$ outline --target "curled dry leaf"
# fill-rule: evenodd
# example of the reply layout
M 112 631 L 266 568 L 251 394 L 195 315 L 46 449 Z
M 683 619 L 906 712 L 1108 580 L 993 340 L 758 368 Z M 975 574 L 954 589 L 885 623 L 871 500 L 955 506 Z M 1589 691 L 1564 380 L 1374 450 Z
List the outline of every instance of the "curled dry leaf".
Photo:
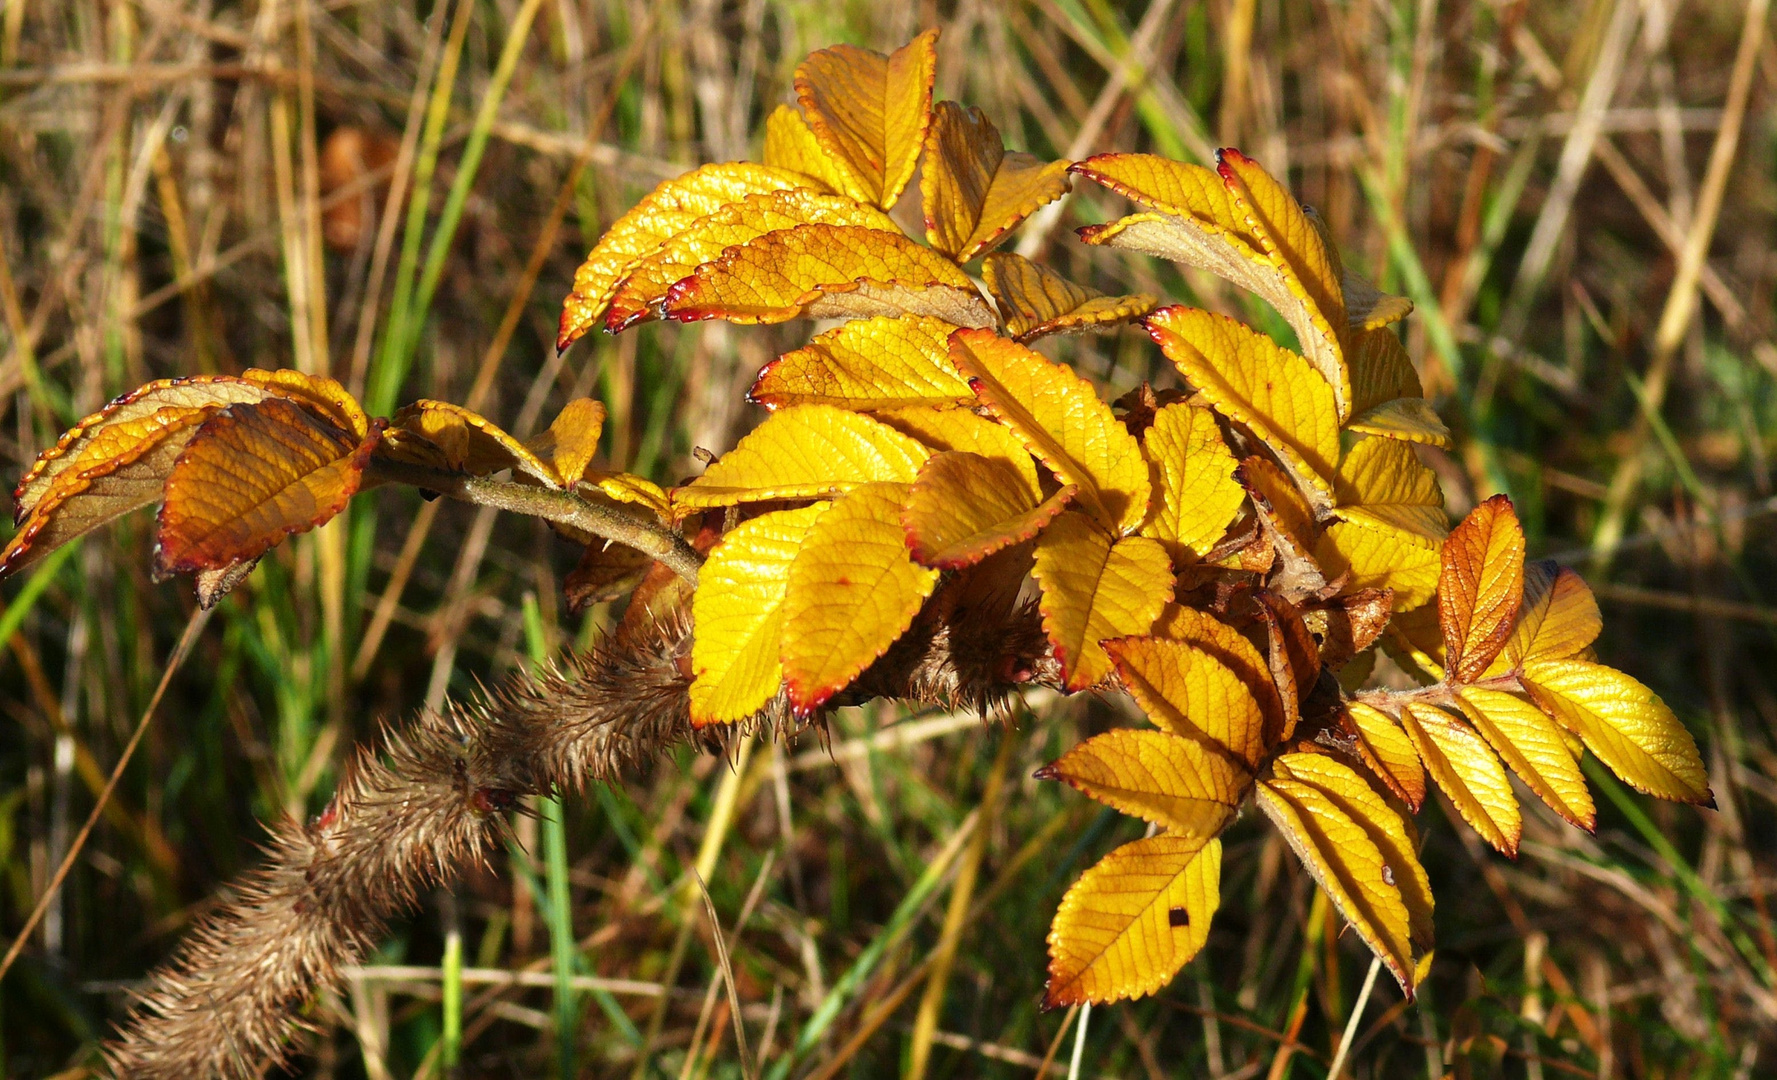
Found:
M 167 478 L 155 542 L 155 568 L 160 575 L 219 569 L 255 559 L 288 536 L 320 526 L 337 514 L 357 491 L 365 468 L 382 430 L 375 424 L 362 439 L 338 428 L 289 400 L 273 398 L 257 403 L 228 406 L 205 423 L 185 446 Z
M 1063 512 L 1037 539 L 1033 574 L 1041 589 L 1039 603 L 1043 624 L 1070 690 L 1082 690 L 1099 682 L 1110 671 L 1110 659 L 1101 643 L 1108 639 L 1149 633 L 1171 594 L 1174 581 L 1164 549 L 1155 541 L 1140 537 L 1115 538 L 1087 514 L 1071 510 Z
M 722 319 L 743 324 L 770 324 L 798 318 L 860 318 L 878 315 L 927 315 L 961 326 L 983 327 L 995 324 L 994 316 L 966 274 L 949 261 L 899 234 L 850 225 L 810 224 L 768 233 L 731 248 L 668 290 L 662 311 L 677 322 Z
M 1331 387 L 1301 356 L 1277 345 L 1269 338 L 1228 317 L 1179 305 L 1150 314 L 1144 321 L 1152 338 L 1192 385 L 1204 394 L 1217 411 L 1252 430 L 1289 468 L 1297 485 L 1324 503 L 1330 497 L 1339 454 L 1339 420 Z
M 1164 834 L 1126 844 L 1107 855 L 1075 881 L 1059 905 L 1049 935 L 1051 962 L 1044 1006 L 1048 1008 L 1142 997 L 1165 985 L 1202 947 L 1219 904 L 1221 841 Z
M 695 632 L 691 659 L 693 678 L 689 696 L 692 722 L 697 725 L 737 722 L 755 713 L 778 693 L 784 677 L 779 655 L 784 629 L 783 610 L 792 565 L 811 529 L 832 504 L 823 502 L 799 509 L 768 513 L 743 523 L 722 537 L 703 567 L 691 602 Z
M 907 547 L 920 565 L 944 569 L 958 569 L 975 564 L 1003 549 L 1033 538 L 1063 510 L 1077 490 L 1069 484 L 1040 502 L 1014 470 L 1001 461 L 966 452 L 939 452 L 924 463 L 901 514 Z
M 915 406 L 939 407 L 974 402 L 974 394 L 949 360 L 947 339 L 956 326 L 932 317 L 902 315 L 852 320 L 817 336 L 808 345 L 779 356 L 761 370 L 749 394 L 751 400 L 774 409 L 796 404 L 825 404 L 861 412 Z
M 557 350 L 565 350 L 601 320 L 620 282 L 641 259 L 702 218 L 729 204 L 756 193 L 810 186 L 810 178 L 798 172 L 745 162 L 710 164 L 662 183 L 610 226 L 575 273 L 573 290 L 564 302 L 557 339 Z
M 1472 682 L 1485 672 L 1510 635 L 1523 598 L 1525 539 L 1509 498 L 1498 494 L 1478 505 L 1443 543 L 1438 591 L 1440 622 L 1448 658 L 1447 667 L 1456 682 Z
M 845 178 L 841 190 L 854 198 L 889 209 L 913 175 L 931 120 L 931 100 L 935 74 L 937 29 L 925 31 L 889 56 L 843 44 L 812 52 L 795 70 L 794 86 L 813 136 Z
M 927 239 L 931 246 L 962 264 L 992 247 L 1036 209 L 1063 196 L 1071 187 L 1067 161 L 1045 162 L 1030 154 L 1006 151 L 996 128 L 979 108 L 943 101 L 936 104 L 926 139 L 925 162 L 921 177 L 922 201 Z
M 1121 534 L 1136 530 L 1145 518 L 1152 487 L 1138 444 L 1087 382 L 1065 365 L 1056 364 L 1025 347 L 985 330 L 961 330 L 951 336 L 951 359 L 993 415 L 1016 433 L 1028 450 L 1065 482 L 1078 487 L 1077 503 L 1103 525 Z
M 675 513 L 767 500 L 829 497 L 872 482 L 912 483 L 930 451 L 915 440 L 870 417 L 824 405 L 808 405 L 776 411 L 688 486 L 673 489 L 671 497 Z
M 595 604 L 615 600 L 634 591 L 654 564 L 653 558 L 624 545 L 599 540 L 585 546 L 576 565 L 563 579 L 563 589 L 570 613 L 579 614 Z
M 1143 453 L 1154 470 L 1153 509 L 1140 532 L 1165 544 L 1176 563 L 1184 561 L 1186 553 L 1201 559 L 1221 539 L 1244 500 L 1244 491 L 1234 478 L 1236 463 L 1210 410 L 1185 403 L 1176 403 L 1157 410 L 1142 442 Z
M 1022 344 L 1053 333 L 1106 329 L 1145 315 L 1158 306 L 1155 298 L 1145 294 L 1108 296 L 1072 282 L 1022 256 L 1011 253 L 995 253 L 984 259 L 983 274 L 989 290 L 998 304 L 1008 332 Z

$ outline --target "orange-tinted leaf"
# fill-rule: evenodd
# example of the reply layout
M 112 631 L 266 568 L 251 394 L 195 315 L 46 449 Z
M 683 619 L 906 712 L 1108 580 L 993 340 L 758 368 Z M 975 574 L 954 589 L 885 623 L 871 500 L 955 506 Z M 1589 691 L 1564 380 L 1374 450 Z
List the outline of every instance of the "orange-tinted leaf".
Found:
M 1018 254 L 996 252 L 985 259 L 982 270 L 990 291 L 998 303 L 1008 331 L 1017 341 L 1026 342 L 1054 333 L 1101 329 L 1146 315 L 1156 307 L 1156 298 L 1145 294 L 1108 296 L 1074 283 Z
M 355 398 L 336 380 L 291 369 L 248 369 L 239 376 L 244 381 L 259 385 L 272 397 L 286 398 L 303 405 L 356 438 L 362 439 L 369 433 L 370 419 Z
M 554 489 L 562 486 L 555 468 L 530 448 L 485 417 L 450 402 L 423 399 L 407 405 L 396 413 L 386 444 L 379 448 L 379 456 L 479 476 L 510 468 Z
M 606 317 L 606 328 L 614 333 L 656 316 L 671 286 L 694 273 L 698 266 L 719 258 L 728 247 L 745 243 L 767 233 L 806 224 L 845 225 L 896 233 L 896 226 L 884 212 L 844 196 L 822 194 L 807 188 L 756 193 L 700 218 L 636 264 L 619 284 Z
M 1661 699 L 1642 683 L 1615 669 L 1580 659 L 1530 660 L 1521 679 L 1536 703 L 1580 738 L 1604 764 L 1638 791 L 1664 798 L 1713 806 L 1708 776 L 1691 734 Z
M 1070 690 L 1082 690 L 1095 684 L 1110 671 L 1110 659 L 1100 643 L 1108 639 L 1148 633 L 1172 593 L 1174 581 L 1165 551 L 1156 541 L 1138 537 L 1115 538 L 1085 514 L 1072 510 L 1061 513 L 1037 539 L 1034 575 L 1042 590 L 1039 604 L 1045 629 Z
M 1320 530 L 1311 507 L 1300 490 L 1280 468 L 1269 459 L 1255 455 L 1244 459 L 1240 464 L 1236 478 L 1254 502 L 1255 507 L 1288 541 L 1295 552 L 1304 553 L 1311 551 Z
M 1219 902 L 1221 841 L 1160 835 L 1126 844 L 1109 854 L 1076 881 L 1059 904 L 1049 935 L 1050 975 L 1043 1005 L 1048 1008 L 1084 1003 L 1101 1003 L 1144 996 L 1166 984 L 1203 946 Z
M 1227 183 L 1236 207 L 1293 294 L 1306 301 L 1312 311 L 1320 316 L 1314 329 L 1336 340 L 1347 324 L 1340 268 L 1323 237 L 1288 190 L 1258 164 L 1234 148 L 1219 150 L 1217 171 Z M 1338 372 L 1321 371 L 1330 382 L 1337 383 L 1345 377 L 1342 364 Z M 1348 389 L 1342 399 L 1349 401 Z
M 1419 461 L 1410 443 L 1367 436 L 1356 441 L 1342 459 L 1334 482 L 1337 511 L 1341 518 L 1366 517 L 1382 525 L 1418 534 L 1434 541 L 1442 541 L 1448 531 L 1442 491 L 1435 474 Z
M 1284 704 L 1286 721 L 1281 737 L 1288 739 L 1300 718 L 1299 704 L 1312 692 L 1320 676 L 1320 653 L 1300 611 L 1285 599 L 1269 591 L 1258 593 L 1259 614 L 1266 627 L 1269 646 L 1267 656 L 1273 681 Z
M 672 501 L 677 513 L 753 501 L 832 496 L 874 482 L 912 483 L 929 452 L 924 446 L 873 418 L 824 405 L 787 408 L 771 415 L 689 485 L 673 490 Z
M 795 89 L 815 138 L 847 177 L 844 193 L 886 209 L 892 207 L 914 172 L 931 120 L 931 99 L 935 70 L 937 30 L 927 30 L 889 56 L 847 45 L 837 45 L 811 53 L 795 71 Z
M 938 571 L 918 566 L 911 561 L 899 517 L 908 489 L 903 483 L 878 483 L 860 486 L 833 503 L 809 530 L 790 569 L 783 611 L 782 667 L 791 705 L 806 716 L 849 683 L 903 634 L 938 580 Z
M 768 118 L 765 129 L 763 160 L 766 165 L 799 173 L 809 177 L 820 190 L 843 192 L 847 190 L 850 178 L 838 162 L 824 150 L 798 109 L 789 105 L 779 105 Z
M 691 720 L 696 725 L 736 722 L 754 714 L 776 695 L 784 679 L 779 650 L 784 626 L 783 607 L 792 565 L 814 523 L 832 506 L 827 502 L 798 509 L 768 513 L 742 523 L 722 537 L 701 570 L 692 603 L 695 632 L 691 657 L 693 678 L 689 694 Z
M 762 369 L 748 396 L 754 401 L 773 409 L 795 404 L 825 404 L 853 410 L 871 410 L 918 406 L 945 406 L 974 401 L 973 393 L 948 359 L 948 336 L 957 327 L 935 318 L 915 316 L 881 316 L 849 321 L 816 337 L 808 345 L 778 357 Z
M 668 317 L 683 322 L 717 318 L 743 324 L 776 323 L 798 318 L 862 318 L 880 315 L 927 315 L 961 326 L 992 326 L 995 318 L 969 278 L 950 261 L 896 233 L 848 225 L 810 224 L 768 233 L 733 248 L 668 289 L 663 310 Z
M 1251 429 L 1287 463 L 1298 485 L 1323 497 L 1330 494 L 1339 454 L 1339 419 L 1331 387 L 1301 356 L 1277 345 L 1271 339 L 1230 318 L 1197 309 L 1175 306 L 1162 309 L 1144 319 L 1150 335 L 1190 382 L 1206 396 L 1218 411 Z
M 1401 724 L 1434 781 L 1449 796 L 1463 818 L 1490 844 L 1506 855 L 1516 857 L 1522 827 L 1521 813 L 1501 761 L 1480 735 L 1442 709 L 1416 703 L 1401 710 Z
M 1195 740 L 1156 730 L 1116 729 L 1087 740 L 1035 775 L 1041 779 L 1060 779 L 1098 801 L 1162 827 L 1178 837 L 1213 838 L 1233 819 L 1252 777 L 1229 757 Z
M 1106 526 L 1123 534 L 1135 530 L 1145 518 L 1152 486 L 1136 440 L 1098 397 L 1092 385 L 1064 365 L 1058 365 L 1023 346 L 985 330 L 961 330 L 951 336 L 951 359 L 994 415 L 1013 430 L 1031 453 L 1041 460 L 1064 482 L 1079 487 L 1078 503 Z
M 357 491 L 381 429 L 374 425 L 362 440 L 322 420 L 311 411 L 284 399 L 270 399 L 258 403 L 229 406 L 204 424 L 185 447 L 167 479 L 156 539 L 156 570 L 163 574 L 213 570 L 256 558 L 286 537 L 320 526 L 337 514 Z
M 576 273 L 573 290 L 564 302 L 557 342 L 558 349 L 563 351 L 601 319 L 621 280 L 633 269 L 638 261 L 699 220 L 723 206 L 755 193 L 809 186 L 810 178 L 797 172 L 744 162 L 710 164 L 662 183 L 608 228 Z
M 1155 470 L 1154 509 L 1140 531 L 1166 544 L 1176 560 L 1187 550 L 1201 558 L 1221 539 L 1244 499 L 1243 489 L 1234 479 L 1235 461 L 1210 410 L 1181 402 L 1159 409 L 1143 438 L 1143 453 Z
M 1548 561 L 1537 561 L 1526 565 L 1524 596 L 1512 634 L 1486 674 L 1497 675 L 1516 669 L 1529 659 L 1564 659 L 1577 656 L 1594 642 L 1601 629 L 1601 616 L 1595 599 L 1589 588 L 1576 572 Z
M 1157 726 L 1182 737 L 1194 739 L 1245 762 L 1249 768 L 1257 765 L 1265 751 L 1265 717 L 1254 688 L 1237 672 L 1206 650 L 1184 642 L 1155 637 L 1129 637 L 1105 644 L 1123 684 Z
M 1570 822 L 1589 831 L 1595 826 L 1595 806 L 1580 769 L 1555 723 L 1532 702 L 1508 692 L 1470 687 L 1462 690 L 1457 701 L 1463 713 L 1513 771 L 1553 810 Z
M 1044 162 L 1030 154 L 1006 151 L 998 131 L 980 109 L 942 100 L 936 104 L 926 138 L 925 161 L 921 179 L 922 199 L 928 243 L 961 264 L 988 249 L 1036 209 L 1063 196 L 1071 187 L 1067 161 Z
M 1032 539 L 1059 514 L 1076 491 L 1070 484 L 1039 504 L 1017 474 L 1004 463 L 967 452 L 941 452 L 927 460 L 912 488 L 901 519 L 914 560 L 922 565 L 953 570 L 972 565 L 1013 544 Z
M 1015 433 L 1007 427 L 966 409 L 943 409 L 915 407 L 886 410 L 876 415 L 878 419 L 938 452 L 963 452 L 978 455 L 1007 467 L 1018 480 L 1034 505 L 1042 496 L 1035 462 Z
M 1523 597 L 1525 540 L 1509 498 L 1498 494 L 1477 506 L 1449 536 L 1443 545 L 1438 592 L 1440 619 L 1448 660 L 1447 666 L 1456 681 L 1469 682 L 1483 675 L 1510 635 Z
M 616 599 L 632 591 L 639 585 L 655 562 L 647 555 L 621 544 L 601 541 L 586 546 L 579 561 L 563 580 L 563 589 L 570 613 L 579 614 L 594 604 Z
M 1424 801 L 1427 792 L 1424 768 L 1410 738 L 1399 724 L 1385 713 L 1361 702 L 1352 701 L 1346 704 L 1346 710 L 1358 739 L 1360 754 L 1367 766 L 1416 813 Z

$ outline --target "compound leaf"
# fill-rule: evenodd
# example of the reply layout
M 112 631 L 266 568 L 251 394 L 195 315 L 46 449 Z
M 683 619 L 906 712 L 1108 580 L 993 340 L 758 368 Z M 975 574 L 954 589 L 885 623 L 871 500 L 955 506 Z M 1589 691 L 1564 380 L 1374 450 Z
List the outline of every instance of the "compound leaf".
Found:
M 1460 692 L 1458 703 L 1465 717 L 1514 771 L 1548 806 L 1570 822 L 1591 832 L 1595 825 L 1595 806 L 1580 769 L 1555 723 L 1533 703 L 1515 694 L 1497 690 L 1469 687 Z
M 693 679 L 689 694 L 691 719 L 695 725 L 741 721 L 759 710 L 776 695 L 784 677 L 779 654 L 783 631 L 783 606 L 792 566 L 811 528 L 832 504 L 820 503 L 803 508 L 768 513 L 743 523 L 723 536 L 702 568 L 691 604 L 695 631 L 691 658 Z
M 1144 996 L 1166 984 L 1202 947 L 1219 904 L 1221 841 L 1160 835 L 1126 844 L 1107 855 L 1075 881 L 1059 905 L 1048 938 L 1051 959 L 1044 1005 L 1048 1008 L 1085 1003 L 1103 1003 Z
M 903 315 L 853 320 L 817 336 L 808 345 L 777 357 L 761 370 L 748 396 L 754 401 L 774 409 L 796 404 L 823 404 L 864 411 L 914 406 L 943 406 L 975 401 L 973 393 L 948 359 L 948 338 L 956 326 L 935 318 Z
M 1045 630 L 1070 690 L 1083 690 L 1095 684 L 1109 672 L 1110 662 L 1101 641 L 1149 632 L 1172 592 L 1174 580 L 1165 550 L 1155 541 L 1139 537 L 1115 538 L 1086 514 L 1072 510 L 1063 512 L 1038 536 L 1033 573 L 1041 588 L 1039 604 Z
M 1038 778 L 1062 780 L 1098 801 L 1166 829 L 1172 835 L 1202 839 L 1214 837 L 1232 820 L 1252 779 L 1249 773 L 1226 755 L 1210 749 L 1198 741 L 1157 730 L 1115 729 L 1082 743 L 1036 774 Z
M 1523 598 L 1525 539 L 1509 498 L 1498 494 L 1481 503 L 1453 530 L 1443 544 L 1438 592 L 1439 613 L 1447 657 L 1446 667 L 1455 681 L 1470 682 L 1482 675 L 1510 637 Z
M 718 318 L 742 324 L 770 324 L 798 318 L 861 318 L 879 315 L 928 315 L 962 326 L 992 326 L 996 319 L 966 274 L 942 256 L 897 233 L 851 225 L 808 224 L 764 234 L 729 249 L 668 289 L 662 311 L 680 323 Z
M 1526 664 L 1521 681 L 1538 705 L 1579 737 L 1600 760 L 1627 783 L 1646 794 L 1685 802 L 1714 805 L 1707 774 L 1691 734 L 1659 697 L 1642 683 L 1615 669 L 1579 659 L 1533 660 Z
M 676 512 L 732 505 L 743 502 L 833 496 L 870 482 L 912 483 L 930 452 L 916 441 L 873 418 L 825 405 L 808 405 L 785 409 L 774 413 L 687 486 L 674 489 L 671 498 Z
M 897 482 L 861 485 L 839 499 L 811 526 L 791 567 L 783 607 L 782 669 L 791 704 L 799 714 L 807 715 L 848 684 L 901 635 L 937 582 L 938 572 L 912 563 L 899 517 L 909 488 Z
M 848 45 L 837 45 L 811 53 L 795 70 L 794 86 L 813 135 L 847 179 L 841 190 L 859 200 L 890 209 L 914 173 L 931 119 L 931 100 L 935 71 L 937 30 L 927 30 L 889 56 Z
M 1092 384 L 1065 365 L 1056 364 L 1029 349 L 986 330 L 961 330 L 951 336 L 951 359 L 989 410 L 1065 483 L 1079 487 L 1078 503 L 1107 527 L 1121 533 L 1134 532 L 1146 516 L 1151 489 L 1147 466 L 1135 439 L 1097 396 Z

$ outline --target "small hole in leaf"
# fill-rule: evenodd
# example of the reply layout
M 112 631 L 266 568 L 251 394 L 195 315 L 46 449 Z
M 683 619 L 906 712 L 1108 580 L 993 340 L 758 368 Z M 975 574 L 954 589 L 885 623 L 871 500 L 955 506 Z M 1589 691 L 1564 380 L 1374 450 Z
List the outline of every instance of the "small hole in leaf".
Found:
M 1187 927 L 1189 923 L 1189 917 L 1187 909 L 1181 906 L 1177 906 L 1169 908 L 1169 924 L 1173 927 Z

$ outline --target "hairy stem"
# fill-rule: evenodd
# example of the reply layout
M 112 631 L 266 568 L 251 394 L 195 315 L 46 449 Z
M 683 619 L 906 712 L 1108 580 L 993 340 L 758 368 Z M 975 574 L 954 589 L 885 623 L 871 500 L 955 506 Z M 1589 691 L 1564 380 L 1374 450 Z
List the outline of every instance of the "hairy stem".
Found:
M 471 476 L 426 466 L 373 458 L 366 474 L 366 484 L 392 482 L 410 485 L 464 502 L 530 516 L 572 527 L 633 548 L 657 560 L 695 587 L 703 559 L 681 536 L 666 527 L 587 500 L 571 492 Z

